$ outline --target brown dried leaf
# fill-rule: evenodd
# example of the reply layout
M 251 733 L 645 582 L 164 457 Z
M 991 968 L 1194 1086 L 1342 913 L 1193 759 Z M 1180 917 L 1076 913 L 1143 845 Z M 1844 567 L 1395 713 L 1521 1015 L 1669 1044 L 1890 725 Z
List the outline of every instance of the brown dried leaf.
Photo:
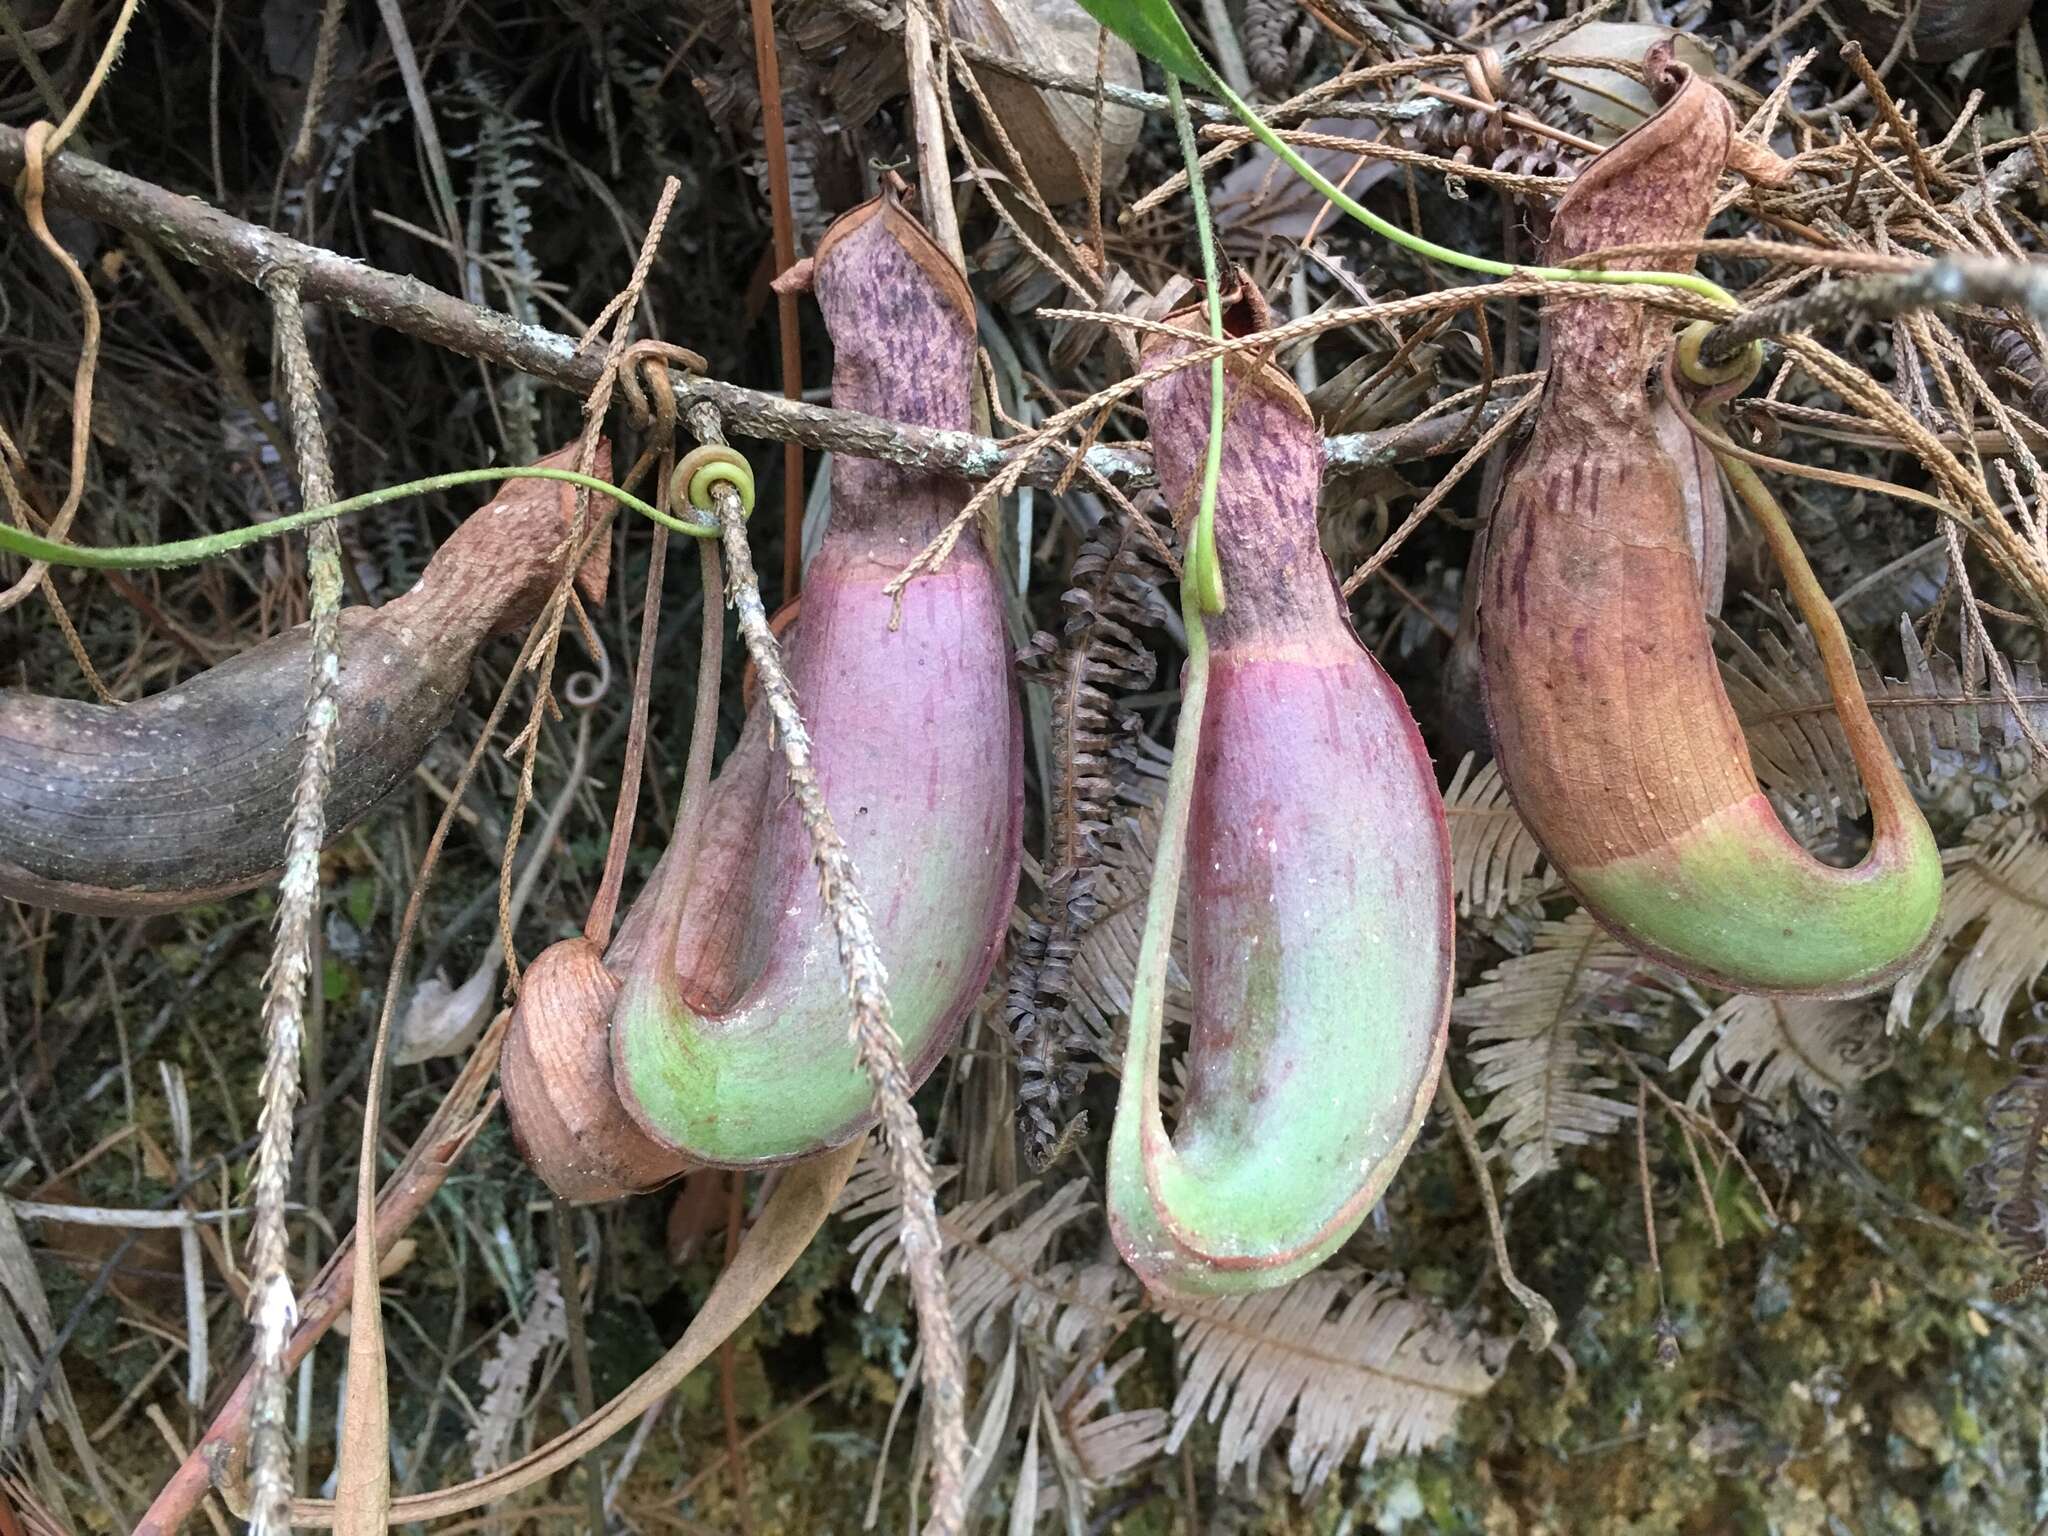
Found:
M 977 72 L 981 84 L 1032 179 L 1046 203 L 1056 206 L 1085 197 L 1088 183 L 1083 169 L 1094 157 L 1095 109 L 1092 99 L 1034 87 L 985 68 Z M 1098 25 L 1074 0 L 951 0 L 947 13 L 955 37 L 1075 77 L 1093 79 L 1096 73 Z M 1119 185 L 1143 123 L 1143 114 L 1131 108 L 1105 104 L 1102 114 L 1102 180 L 1105 193 Z M 1134 89 L 1143 86 L 1136 53 L 1121 38 L 1109 37 L 1102 74 L 1107 83 Z

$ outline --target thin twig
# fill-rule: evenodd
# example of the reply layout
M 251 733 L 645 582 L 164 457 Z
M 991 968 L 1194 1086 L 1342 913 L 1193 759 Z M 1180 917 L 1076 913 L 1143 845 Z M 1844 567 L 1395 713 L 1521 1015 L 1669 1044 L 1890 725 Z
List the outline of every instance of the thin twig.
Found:
M 1446 1070 L 1438 1079 L 1438 1100 L 1448 1112 L 1479 1191 L 1498 1271 L 1503 1284 L 1524 1311 L 1524 1338 L 1536 1354 L 1547 1350 L 1555 1339 L 1559 1321 L 1554 1307 L 1543 1295 L 1521 1281 L 1514 1270 L 1506 1244 L 1504 1227 L 1492 1178 L 1478 1143 L 1473 1121 Z
M 85 85 L 48 141 L 46 153 L 55 154 L 74 133 L 118 61 L 129 29 L 139 5 L 139 0 L 123 0 L 108 37 Z
M 760 697 L 770 712 L 790 791 L 809 837 L 823 905 L 830 917 L 848 984 L 855 1052 L 871 1083 L 890 1166 L 904 1214 L 901 1240 L 919 1324 L 924 1383 L 935 1421 L 933 1512 L 925 1536 L 953 1536 L 963 1525 L 967 1440 L 964 1420 L 965 1370 L 948 1303 L 932 1172 L 891 1016 L 887 977 L 853 859 L 835 825 L 814 771 L 810 738 L 760 595 L 745 529 L 746 513 L 736 490 L 721 481 L 715 490 L 732 605 L 759 678 Z M 707 445 L 725 444 L 715 409 L 699 404 L 688 413 L 691 430 Z
M 53 133 L 48 122 L 38 122 L 24 134 L 15 129 L 21 154 L 19 196 L 23 212 L 38 241 L 61 267 L 78 298 L 83 318 L 80 352 L 74 379 L 68 484 L 62 504 L 49 523 L 48 537 L 64 539 L 82 501 L 91 439 L 93 389 L 100 345 L 101 317 L 91 286 L 76 262 L 50 230 L 45 215 L 46 173 Z M 0 592 L 0 612 L 6 611 L 39 586 L 54 594 L 55 590 L 47 581 L 47 567 L 35 562 L 9 589 Z M 11 181 L 17 169 L 9 166 L 4 173 Z M 0 142 L 0 157 L 7 146 Z
M 531 798 L 542 722 L 552 702 L 552 678 L 563 623 L 574 601 L 573 577 L 609 524 L 614 508 L 609 504 L 593 511 L 588 489 L 579 487 L 567 540 L 572 552 L 565 565 L 565 577 L 552 594 L 536 626 L 540 641 L 527 668 L 535 674 L 534 701 L 527 723 L 511 746 L 521 754 L 519 779 L 508 822 L 500 873 L 499 924 L 510 986 L 517 987 L 521 968 L 514 941 L 510 908 L 513 860 Z M 604 366 L 584 403 L 584 429 L 579 439 L 577 465 L 584 474 L 594 473 L 604 422 L 616 386 L 633 318 L 681 183 L 673 176 L 666 178 L 627 284 L 593 325 L 591 335 L 599 333 L 609 315 L 616 314 L 616 326 L 606 351 Z M 586 642 L 597 644 L 586 622 Z
M 128 1231 L 153 1230 L 194 1230 L 198 1225 L 224 1222 L 252 1214 L 254 1206 L 242 1206 L 203 1210 L 95 1207 L 36 1201 L 11 1201 L 10 1210 L 20 1220 L 49 1220 L 72 1226 L 114 1229 Z

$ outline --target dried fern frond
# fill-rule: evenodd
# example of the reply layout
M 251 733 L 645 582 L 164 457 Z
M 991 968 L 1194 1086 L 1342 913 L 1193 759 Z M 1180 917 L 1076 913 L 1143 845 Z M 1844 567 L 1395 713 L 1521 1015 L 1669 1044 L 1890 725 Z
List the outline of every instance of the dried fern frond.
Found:
M 1160 584 L 1167 578 L 1155 552 L 1159 533 L 1128 516 L 1101 524 L 1081 546 L 1063 602 L 1065 615 L 1059 639 L 1040 632 L 1019 664 L 1026 677 L 1048 687 L 1052 696 L 1052 813 L 1042 900 L 1013 956 L 1006 990 L 1009 1021 L 1018 1054 L 1020 1128 L 1033 1161 L 1042 1168 L 1060 1139 L 1065 1105 L 1081 1090 L 1086 1067 L 1074 1058 L 1100 1042 L 1076 1031 L 1073 1020 L 1073 966 L 1081 936 L 1099 920 L 1106 892 L 1099 889 L 1104 844 L 1135 763 L 1125 744 L 1138 733 L 1135 720 L 1120 714 L 1114 696 L 1151 687 L 1157 660 L 1136 632 L 1157 621 Z
M 1380 1453 L 1407 1454 L 1428 1448 L 1450 1434 L 1460 1407 L 1490 1390 L 1495 1378 L 1482 1358 L 1482 1340 L 1457 1330 L 1445 1314 L 1402 1293 L 1387 1279 L 1324 1269 L 1280 1289 L 1195 1304 L 1171 1303 L 1163 1308 L 1177 1335 L 1181 1383 L 1172 1408 L 1171 1455 L 1203 1416 L 1220 1426 L 1216 1462 L 1219 1482 L 1241 1468 L 1250 1486 L 1260 1454 L 1292 1417 L 1286 1464 L 1297 1493 L 1319 1485 L 1359 1446 L 1359 1460 L 1368 1466 Z
M 1862 816 L 1867 804 L 1810 636 L 1778 599 L 1772 612 L 1779 629 L 1764 636 L 1760 653 L 1724 625 L 1719 629 L 1724 648 L 1723 679 L 1746 735 L 1759 781 L 1775 797 L 1836 809 L 1838 817 Z M 2037 734 L 2048 730 L 2048 685 L 2033 662 L 2012 663 L 1985 654 L 1967 674 L 1951 657 L 1925 651 L 1908 620 L 1901 619 L 1900 632 L 1907 677 L 1888 680 L 1861 650 L 1855 654 L 1859 675 L 1880 731 L 1908 774 L 1924 785 L 1937 776 L 1936 749 L 1978 754 L 2003 749 L 2024 753 L 2028 747 L 2022 725 L 1994 679 L 2002 666 L 2026 719 Z
M 1946 872 L 1933 956 L 1967 930 L 1981 923 L 1971 946 L 1953 970 L 1943 999 L 1924 1024 L 1929 1028 L 1951 1012 L 1964 1024 L 1974 1024 L 1988 1045 L 1997 1045 L 2009 1008 L 2048 968 L 2048 843 L 2031 815 L 1986 818 L 1973 830 L 1972 840 L 1944 854 Z M 1888 1017 L 1893 1028 L 1908 1025 L 1917 989 L 1933 962 L 1899 980 L 1894 990 Z
M 476 1476 L 486 1476 L 505 1461 L 526 1410 L 533 1371 L 547 1349 L 567 1337 L 567 1321 L 564 1297 L 552 1270 L 540 1270 L 533 1276 L 532 1293 L 526 1313 L 515 1327 L 498 1337 L 495 1355 L 483 1365 L 478 1384 L 484 1391 L 476 1422 L 469 1432 L 472 1466 Z
M 2033 1034 L 2015 1042 L 2010 1053 L 2015 1075 L 1984 1102 L 1987 1156 L 1969 1169 L 1966 1180 L 1971 1205 L 1987 1218 L 2000 1245 L 2024 1266 L 2048 1251 L 2048 1190 L 2043 1189 L 2043 1163 L 2048 1160 L 2048 1035 Z
M 1054 1241 L 1072 1224 L 1096 1211 L 1083 1180 L 1076 1178 L 1034 1205 L 1041 1186 L 1035 1181 L 942 1211 L 939 1225 L 946 1248 L 946 1280 L 958 1337 L 984 1359 L 993 1359 L 1007 1343 L 1006 1329 L 1027 1332 L 1063 1357 L 1131 1320 L 1134 1280 L 1118 1266 L 1050 1261 Z M 900 1204 L 886 1163 L 871 1151 L 857 1166 L 840 1197 L 838 1214 L 863 1226 L 847 1246 L 857 1261 L 852 1283 L 864 1306 L 872 1309 L 883 1288 L 902 1269 Z M 958 1170 L 941 1170 L 935 1182 L 942 1188 Z M 1021 1212 L 1021 1219 L 1001 1231 L 997 1225 Z
M 1118 1382 L 1146 1356 L 1136 1349 L 1107 1367 L 1091 1353 L 1076 1362 L 1053 1392 L 1040 1388 L 1031 1414 L 1009 1518 L 1011 1536 L 1026 1536 L 1036 1528 L 1042 1504 L 1058 1510 L 1069 1533 L 1086 1530 L 1095 1494 L 1144 1470 L 1164 1452 L 1168 1421 L 1165 1409 L 1143 1408 L 1099 1412 L 1113 1407 Z M 1050 1463 L 1050 1472 L 1041 1467 L 1041 1447 Z
M 1627 996 L 1644 963 L 1581 910 L 1562 921 L 1539 926 L 1532 951 L 1496 966 L 1452 1004 L 1452 1021 L 1469 1032 L 1468 1058 L 1476 1070 L 1475 1088 L 1489 1099 L 1476 1124 L 1499 1129 L 1488 1150 L 1507 1159 L 1509 1192 L 1556 1167 L 1562 1146 L 1591 1144 L 1610 1135 L 1634 1114 L 1634 1104 L 1606 1096 L 1620 1084 L 1605 1072 L 1606 1054 L 1585 1037 L 1598 1022 L 1627 1023 L 1620 1015 L 1606 1016 L 1602 1006 Z
M 1867 1002 L 1740 995 L 1729 999 L 1700 1021 L 1671 1055 L 1669 1066 L 1675 1070 L 1698 1055 L 1698 1071 L 1689 1100 L 1697 1106 L 1726 1085 L 1765 1107 L 1781 1107 L 1795 1087 L 1810 1105 L 1827 1114 L 1860 1083 L 1890 1065 L 1877 1015 Z
M 1554 888 L 1556 879 L 1543 865 L 1544 853 L 1514 808 L 1496 763 L 1488 762 L 1474 770 L 1475 754 L 1465 755 L 1443 795 L 1451 846 L 1454 890 L 1458 915 L 1492 918 L 1516 903 Z
M 541 282 L 541 271 L 533 252 L 534 222 L 529 195 L 543 188 L 533 156 L 542 152 L 545 143 L 542 123 L 512 116 L 503 106 L 508 94 L 498 82 L 481 74 L 465 61 L 457 77 L 461 93 L 480 121 L 474 148 L 479 197 L 489 205 L 498 247 L 482 254 L 493 261 L 510 310 L 522 323 L 537 324 L 541 316 L 534 296 Z M 539 456 L 537 386 L 531 376 L 509 370 L 501 385 L 504 402 L 503 418 L 511 462 L 529 463 Z
M 1096 908 L 1090 922 L 1077 934 L 1072 969 L 1071 1015 L 1093 1054 L 1112 1063 L 1121 1058 L 1120 1033 L 1131 1003 L 1131 985 L 1144 928 L 1145 908 L 1159 836 L 1159 809 L 1142 786 L 1134 786 L 1129 795 L 1133 803 L 1115 824 L 1103 844 L 1095 878 Z M 1186 941 L 1187 922 L 1184 910 L 1177 919 L 1170 955 L 1164 1014 L 1169 1029 L 1185 1029 L 1192 1017 Z
M 1053 1259 L 1055 1243 L 1075 1223 L 1098 1214 L 1085 1179 L 1076 1178 L 1041 1200 L 1036 1180 L 941 1212 L 946 1281 L 957 1335 L 965 1347 L 992 1366 L 982 1392 L 969 1485 L 978 1484 L 994 1470 L 1021 1378 L 1038 1381 L 1048 1361 L 1072 1362 L 1067 1385 L 1075 1390 L 1088 1371 L 1100 1372 L 1105 1344 L 1137 1316 L 1135 1277 L 1119 1263 Z M 1040 1407 L 1063 1505 L 1085 1514 L 1091 1489 L 1147 1459 L 1164 1436 L 1163 1413 L 1151 1409 L 1157 1423 L 1135 1410 L 1084 1423 L 1107 1403 L 1125 1367 L 1119 1362 L 1092 1397 L 1084 1393 L 1061 1419 L 1039 1395 L 1018 1495 L 1035 1507 L 1039 1499 L 1036 1446 Z M 863 1225 L 848 1246 L 856 1259 L 853 1287 L 870 1310 L 885 1286 L 902 1268 L 902 1209 L 887 1164 L 872 1151 L 860 1161 L 839 1199 L 838 1214 Z M 935 1180 L 942 1188 L 958 1171 L 946 1168 Z M 880 1498 L 882 1468 L 878 1462 L 874 1498 Z
M 1132 1350 L 1107 1367 L 1089 1357 L 1077 1361 L 1049 1400 L 1052 1415 L 1082 1477 L 1093 1492 L 1135 1474 L 1165 1452 L 1170 1423 L 1167 1411 L 1156 1407 L 1103 1412 L 1114 1405 L 1116 1389 L 1122 1378 L 1145 1358 L 1142 1350 Z
M 1568 172 L 1575 157 L 1565 152 L 1559 140 L 1512 125 L 1501 112 L 1478 107 L 1432 104 L 1428 112 L 1405 126 L 1405 137 L 1417 148 L 1448 158 L 1458 158 L 1526 175 L 1547 176 Z M 1598 127 L 1542 59 L 1526 54 L 1511 60 L 1491 86 L 1500 93 L 1498 99 L 1522 114 L 1524 121 L 1531 119 L 1578 136 Z M 1538 216 L 1547 220 L 1547 209 L 1537 209 Z M 1616 136 L 1611 126 L 1605 137 Z

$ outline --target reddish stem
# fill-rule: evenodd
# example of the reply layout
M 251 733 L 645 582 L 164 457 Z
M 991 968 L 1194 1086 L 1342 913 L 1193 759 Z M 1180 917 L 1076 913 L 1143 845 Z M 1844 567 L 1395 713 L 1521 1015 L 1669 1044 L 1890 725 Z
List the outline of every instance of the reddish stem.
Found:
M 771 202 L 775 272 L 778 278 L 796 264 L 786 136 L 771 0 L 750 0 L 758 85 L 764 121 Z M 802 447 L 792 441 L 785 444 L 785 504 L 783 594 L 785 603 L 799 593 L 801 581 L 801 541 L 804 504 Z M 802 393 L 799 318 L 796 292 L 777 289 L 777 309 L 784 397 L 799 401 Z

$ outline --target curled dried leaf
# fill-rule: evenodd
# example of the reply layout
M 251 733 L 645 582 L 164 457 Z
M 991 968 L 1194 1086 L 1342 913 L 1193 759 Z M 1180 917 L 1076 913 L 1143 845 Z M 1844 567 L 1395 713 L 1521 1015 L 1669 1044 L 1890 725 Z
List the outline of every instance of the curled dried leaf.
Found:
M 1094 103 L 1088 98 L 1035 87 L 989 70 L 981 75 L 981 84 L 1040 194 L 1054 207 L 1086 196 L 1096 153 Z M 946 13 L 954 36 L 1077 78 L 1095 77 L 1099 24 L 1073 0 L 951 0 Z M 1120 184 L 1144 118 L 1133 108 L 1104 104 L 1101 120 L 1101 181 L 1104 192 Z M 1143 85 L 1136 54 L 1129 44 L 1112 34 L 1101 61 L 1104 82 L 1133 89 Z

